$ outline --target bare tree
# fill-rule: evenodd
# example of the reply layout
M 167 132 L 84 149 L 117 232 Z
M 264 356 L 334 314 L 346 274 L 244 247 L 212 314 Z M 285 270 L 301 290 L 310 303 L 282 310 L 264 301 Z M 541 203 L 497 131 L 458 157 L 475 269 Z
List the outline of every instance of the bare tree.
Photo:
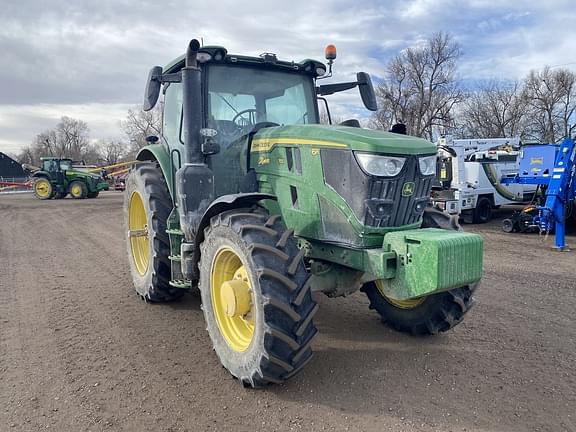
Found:
M 464 136 L 475 137 L 489 138 L 521 136 L 524 131 L 527 112 L 527 106 L 524 98 L 522 85 L 517 81 L 511 82 L 492 80 L 492 81 L 479 85 L 478 89 L 468 94 L 462 105 L 458 118 Z
M 434 128 L 444 128 L 449 127 L 453 124 L 452 111 L 455 105 L 462 100 L 463 94 L 457 83 L 455 76 L 457 62 L 461 55 L 460 47 L 448 33 L 439 32 L 434 34 L 423 46 L 407 49 L 391 60 L 387 69 L 387 75 L 383 83 L 377 88 L 377 95 L 381 109 L 377 112 L 373 120 L 373 124 L 380 128 L 387 129 L 394 123 L 401 122 L 406 124 L 409 134 L 433 139 Z
M 91 155 L 92 148 L 89 143 L 89 130 L 87 125 L 84 121 L 63 116 L 54 129 L 47 130 L 37 135 L 31 146 L 24 148 L 19 156 L 19 161 L 24 163 L 39 164 L 41 157 L 45 156 L 64 157 L 76 160 L 86 160 L 86 157 Z
M 324 108 L 320 110 L 320 115 L 319 120 L 320 124 L 328 125 L 331 124 L 336 125 L 342 122 L 343 121 L 342 117 L 334 115 L 335 114 L 331 113 L 329 118 L 328 113 L 325 108 Z
M 16 157 L 15 159 L 22 164 L 25 164 L 34 165 L 38 164 L 39 160 L 33 150 L 32 146 L 28 145 L 28 146 L 24 147 Z
M 131 151 L 135 152 L 139 149 L 147 145 L 146 138 L 151 135 L 155 135 L 159 136 L 161 132 L 161 112 L 159 108 L 148 111 L 144 111 L 139 108 L 130 108 L 125 119 L 125 120 L 121 122 L 121 126 L 128 138 L 130 143 Z
M 117 163 L 127 154 L 126 148 L 126 144 L 120 141 L 111 140 L 106 142 L 100 142 L 98 146 L 99 154 L 101 160 L 103 164 L 108 165 L 112 165 Z
M 525 81 L 524 94 L 530 113 L 529 129 L 533 135 L 547 142 L 554 142 L 563 137 L 570 135 L 574 129 L 576 121 L 576 74 L 566 69 L 551 70 L 549 66 L 540 71 L 531 71 Z

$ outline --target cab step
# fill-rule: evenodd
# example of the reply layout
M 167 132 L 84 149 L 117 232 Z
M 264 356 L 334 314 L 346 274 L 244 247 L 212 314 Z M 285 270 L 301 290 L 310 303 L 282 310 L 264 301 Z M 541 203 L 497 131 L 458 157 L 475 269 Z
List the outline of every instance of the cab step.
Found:
M 189 289 L 192 288 L 192 285 L 190 281 L 184 280 L 171 280 L 169 283 L 170 286 L 177 288 L 185 289 Z

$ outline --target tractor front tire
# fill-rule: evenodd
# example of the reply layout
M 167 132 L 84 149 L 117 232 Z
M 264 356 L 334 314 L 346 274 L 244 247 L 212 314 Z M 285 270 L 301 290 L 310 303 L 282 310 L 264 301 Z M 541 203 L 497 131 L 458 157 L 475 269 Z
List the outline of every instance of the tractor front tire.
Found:
M 154 302 L 163 302 L 175 300 L 185 295 L 185 290 L 170 286 L 171 272 L 169 237 L 166 231 L 168 218 L 173 206 L 167 185 L 159 167 L 155 162 L 141 165 L 131 171 L 127 179 L 124 200 L 124 209 L 127 238 L 127 248 L 130 268 L 135 289 L 138 295 L 144 300 Z
M 96 192 L 88 192 L 87 194 L 87 198 L 91 199 L 93 198 L 97 198 L 99 195 L 99 191 L 94 191 Z
M 312 321 L 318 307 L 312 298 L 308 277 L 303 261 L 304 252 L 298 249 L 291 230 L 285 230 L 278 216 L 270 216 L 261 211 L 250 209 L 240 209 L 225 212 L 212 218 L 210 226 L 205 230 L 205 239 L 201 245 L 200 274 L 199 286 L 202 299 L 202 307 L 208 331 L 216 353 L 224 367 L 245 386 L 260 387 L 270 383 L 280 383 L 299 372 L 312 358 L 311 343 L 317 331 Z
M 448 291 L 420 298 L 407 300 L 396 300 L 386 297 L 378 287 L 378 282 L 370 282 L 362 288 L 370 300 L 370 309 L 376 310 L 381 316 L 383 322 L 396 330 L 414 335 L 434 335 L 448 330 L 460 323 L 473 304 L 472 292 L 474 287 L 466 286 Z
M 85 183 L 81 181 L 77 180 L 72 182 L 71 182 L 69 186 L 69 192 L 71 196 L 75 199 L 84 199 L 87 197 L 88 193 L 87 187 Z
M 54 199 L 62 199 L 66 197 L 67 196 L 67 192 L 57 192 L 56 194 L 55 192 Z
M 414 299 L 402 300 L 391 299 L 384 295 L 384 291 L 380 281 L 366 283 L 362 288 L 370 302 L 370 309 L 376 310 L 380 315 L 383 323 L 399 331 L 416 335 L 432 335 L 449 330 L 461 322 L 464 316 L 473 305 L 473 293 L 478 284 L 469 285 L 457 288 L 444 292 Z M 434 209 L 427 209 L 424 214 L 422 228 L 436 228 L 460 231 L 461 227 L 457 223 L 456 219 Z
M 53 187 L 50 181 L 45 177 L 38 177 L 34 182 L 33 189 L 35 197 L 41 200 L 46 200 L 50 199 L 54 196 L 54 192 Z

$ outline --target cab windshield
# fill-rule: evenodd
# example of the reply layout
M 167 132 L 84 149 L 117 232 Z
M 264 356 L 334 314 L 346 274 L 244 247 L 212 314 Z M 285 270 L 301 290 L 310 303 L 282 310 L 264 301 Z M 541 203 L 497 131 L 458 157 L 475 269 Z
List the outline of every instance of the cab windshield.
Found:
M 314 85 L 313 81 L 309 76 L 291 72 L 256 69 L 238 66 L 216 65 L 210 65 L 208 72 L 208 127 L 216 129 L 221 139 L 227 137 L 232 139 L 250 130 L 255 124 L 263 122 L 270 122 L 280 125 L 292 125 L 318 123 L 318 118 Z
M 72 162 L 69 160 L 64 160 L 60 161 L 60 168 L 62 171 L 71 170 L 72 168 Z

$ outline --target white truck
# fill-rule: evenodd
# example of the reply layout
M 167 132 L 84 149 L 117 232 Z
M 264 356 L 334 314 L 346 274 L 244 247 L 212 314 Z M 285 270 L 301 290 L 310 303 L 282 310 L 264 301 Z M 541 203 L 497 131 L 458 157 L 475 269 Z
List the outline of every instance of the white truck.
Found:
M 518 161 L 520 138 L 470 139 L 453 139 L 444 137 L 439 139 L 437 143 L 438 151 L 437 181 L 432 191 L 432 204 L 437 208 L 451 215 L 460 215 L 473 223 L 485 223 L 491 219 L 493 209 L 505 204 L 527 204 L 532 198 L 536 190 L 536 186 L 515 184 L 506 186 L 499 183 L 502 177 L 514 176 L 518 171 Z

